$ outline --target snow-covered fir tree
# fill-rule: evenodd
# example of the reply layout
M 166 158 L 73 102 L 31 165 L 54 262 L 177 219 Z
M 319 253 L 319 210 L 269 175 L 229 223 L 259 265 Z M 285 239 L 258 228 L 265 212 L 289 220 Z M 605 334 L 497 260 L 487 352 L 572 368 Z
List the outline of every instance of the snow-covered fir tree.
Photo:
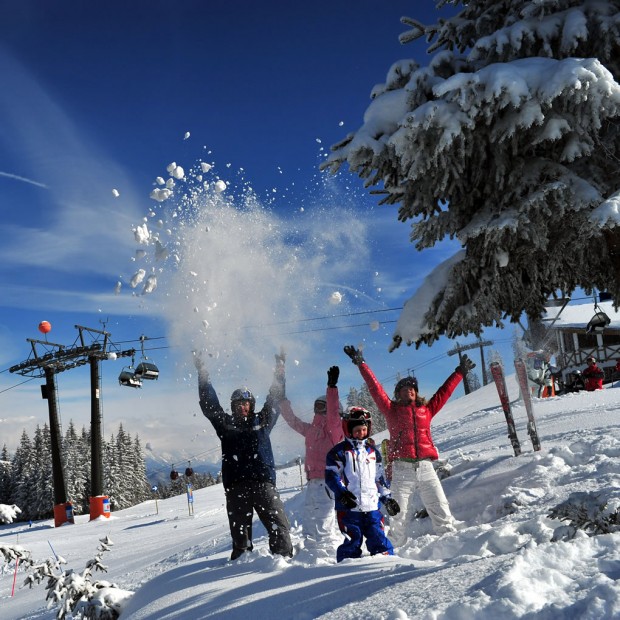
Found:
M 33 441 L 24 430 L 19 445 L 12 458 L 5 447 L 0 455 L 0 481 L 2 494 L 0 504 L 16 504 L 21 508 L 20 520 L 48 518 L 53 515 L 54 495 L 49 429 L 48 424 L 36 427 Z M 125 508 L 145 500 L 150 488 L 147 481 L 145 464 L 139 436 L 133 442 L 120 425 L 118 435 L 102 445 L 104 456 L 104 492 L 110 497 L 113 508 Z M 71 421 L 62 440 L 62 455 L 65 484 L 68 499 L 72 502 L 76 514 L 88 513 L 90 509 L 91 483 L 91 448 L 90 435 L 84 428 L 79 436 Z
M 7 504 L 10 496 L 11 469 L 10 454 L 5 443 L 0 454 L 0 504 Z
M 335 172 L 345 163 L 370 186 L 379 186 L 383 204 L 398 205 L 398 219 L 411 222 L 411 239 L 421 251 L 447 238 L 457 238 L 463 248 L 433 271 L 404 308 L 394 334 L 392 348 L 406 344 L 432 344 L 440 335 L 480 334 L 483 326 L 501 325 L 506 316 L 515 321 L 525 312 L 531 320 L 540 317 L 549 295 L 570 293 L 577 287 L 610 291 L 617 305 L 620 301 L 620 8 L 618 2 L 571 0 L 436 0 L 437 9 L 451 8 L 451 14 L 428 26 L 406 17 L 401 20 L 410 28 L 400 36 L 403 43 L 426 36 L 431 61 L 423 67 L 413 60 L 397 61 L 390 69 L 385 83 L 374 87 L 362 127 L 335 146 L 322 168 Z
M 50 498 L 54 498 L 50 433 L 49 427 L 46 423 L 43 428 L 37 425 L 34 436 L 34 450 L 32 457 L 34 464 L 32 475 L 26 482 L 29 486 L 32 493 L 32 498 L 30 504 L 30 517 L 37 519 L 42 518 L 49 514 L 50 506 Z

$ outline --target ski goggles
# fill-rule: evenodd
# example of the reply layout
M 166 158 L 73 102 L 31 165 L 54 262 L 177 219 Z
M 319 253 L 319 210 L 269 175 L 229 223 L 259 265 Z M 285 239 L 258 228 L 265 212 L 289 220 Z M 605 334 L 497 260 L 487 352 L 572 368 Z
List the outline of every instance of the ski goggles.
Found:
M 327 408 L 327 405 L 325 401 L 321 400 L 316 400 L 314 403 L 314 411 L 317 413 L 325 413 Z

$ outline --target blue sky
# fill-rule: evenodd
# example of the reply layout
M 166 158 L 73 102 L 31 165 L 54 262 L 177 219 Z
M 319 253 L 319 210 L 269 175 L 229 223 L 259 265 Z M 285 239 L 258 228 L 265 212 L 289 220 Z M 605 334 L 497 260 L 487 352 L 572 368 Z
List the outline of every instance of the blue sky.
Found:
M 341 365 L 341 394 L 362 381 L 342 351 L 343 344 L 363 345 L 370 364 L 391 389 L 396 374 L 415 367 L 424 393 L 430 396 L 456 364 L 456 356 L 446 356 L 455 343 L 445 340 L 428 349 L 403 348 L 391 354 L 387 352 L 398 311 L 432 268 L 457 250 L 451 242 L 419 255 L 408 240 L 409 226 L 397 222 L 396 208 L 379 206 L 357 177 L 345 171 L 333 179 L 317 170 L 329 147 L 360 126 L 372 86 L 383 81 L 392 62 L 414 56 L 426 64 L 424 41 L 401 47 L 402 14 L 427 22 L 435 21 L 434 2 L 386 2 L 180 2 L 83 3 L 63 0 L 47 3 L 25 0 L 13 6 L 0 23 L 0 67 L 4 83 L 0 98 L 0 199 L 3 203 L 1 260 L 0 353 L 0 441 L 13 449 L 22 429 L 47 422 L 47 409 L 35 380 L 19 385 L 24 379 L 5 370 L 29 356 L 28 338 L 43 338 L 36 328 L 41 319 L 53 323 L 49 341 L 70 346 L 77 338 L 76 324 L 109 331 L 120 348 L 134 347 L 141 334 L 149 337 L 146 355 L 163 370 L 160 379 L 136 390 L 119 387 L 116 379 L 124 362 L 104 362 L 102 393 L 106 436 L 121 422 L 160 455 L 181 447 L 191 456 L 213 445 L 197 407 L 190 357 L 192 348 L 209 350 L 214 382 L 225 404 L 231 389 L 245 382 L 262 398 L 273 354 L 283 343 L 289 353 L 289 396 L 300 415 L 307 416 L 314 397 L 324 389 L 327 367 Z M 245 239 L 268 267 L 288 269 L 288 250 L 297 262 L 283 290 L 255 279 L 245 285 L 231 304 L 248 306 L 262 328 L 252 336 L 204 335 L 195 317 L 205 288 L 195 288 L 174 267 L 149 264 L 158 273 L 159 289 L 146 297 L 126 286 L 136 269 L 133 227 L 150 218 L 166 220 L 165 207 L 148 198 L 156 178 L 174 161 L 188 171 L 202 160 L 213 165 L 209 180 L 224 179 L 232 205 L 244 211 L 243 197 L 251 186 L 262 215 L 257 221 L 240 216 L 238 228 L 208 244 L 175 229 L 169 240 L 185 251 L 186 265 L 196 264 L 231 289 L 240 288 L 238 271 L 230 274 L 223 258 Z M 62 423 L 88 424 L 90 401 L 87 369 L 77 369 L 58 376 Z M 485 333 L 510 364 L 512 329 Z M 280 440 L 298 450 L 299 444 L 282 429 Z M 181 183 L 175 200 L 191 200 Z M 343 297 L 340 304 L 329 303 L 335 291 Z M 123 282 L 122 294 L 114 295 L 115 282 Z M 288 310 L 287 295 L 294 298 L 295 312 Z M 261 369 L 243 360 L 261 359 Z M 275 332 L 264 329 L 272 315 Z

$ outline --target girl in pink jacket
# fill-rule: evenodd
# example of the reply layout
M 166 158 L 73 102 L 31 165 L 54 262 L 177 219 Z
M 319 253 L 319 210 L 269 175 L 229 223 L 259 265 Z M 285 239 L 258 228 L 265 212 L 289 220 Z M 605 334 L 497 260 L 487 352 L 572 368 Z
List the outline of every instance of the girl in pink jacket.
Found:
M 453 517 L 446 497 L 432 463 L 439 458 L 431 434 L 431 421 L 447 401 L 463 378 L 475 365 L 467 356 L 463 356 L 461 363 L 432 397 L 427 401 L 419 395 L 417 380 L 413 377 L 402 378 L 396 385 L 393 399 L 389 397 L 366 363 L 360 351 L 351 346 L 345 346 L 344 351 L 358 367 L 374 401 L 386 420 L 390 435 L 388 455 L 392 470 L 392 495 L 401 508 L 401 512 L 390 520 L 390 538 L 396 547 L 405 543 L 411 531 L 414 517 L 413 496 L 416 490 L 420 493 L 421 500 L 432 521 L 434 531 L 439 534 L 455 531 L 457 523 Z
M 285 398 L 284 356 L 280 355 L 276 357 L 277 364 L 274 382 L 276 389 L 272 389 L 272 394 L 276 395 L 275 406 L 289 426 L 305 438 L 305 470 L 307 478 L 304 501 L 304 509 L 302 529 L 305 541 L 304 545 L 306 549 L 317 550 L 322 548 L 331 555 L 327 548 L 339 540 L 337 524 L 335 520 L 334 501 L 325 484 L 325 470 L 326 456 L 329 450 L 344 439 L 341 417 L 341 408 L 336 384 L 339 376 L 339 367 L 331 366 L 327 373 L 328 378 L 326 396 L 320 395 L 314 402 L 314 414 L 312 422 L 306 422 L 297 417 L 292 410 L 290 401 Z

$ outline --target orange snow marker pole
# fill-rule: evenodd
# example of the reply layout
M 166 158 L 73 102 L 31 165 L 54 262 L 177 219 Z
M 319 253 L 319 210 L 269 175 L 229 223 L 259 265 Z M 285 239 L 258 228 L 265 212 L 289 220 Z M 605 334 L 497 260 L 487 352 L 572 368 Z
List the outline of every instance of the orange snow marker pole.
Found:
M 18 566 L 19 561 L 19 557 L 17 557 L 16 560 L 15 570 L 14 575 L 11 597 L 15 596 L 14 595 L 16 581 Z

